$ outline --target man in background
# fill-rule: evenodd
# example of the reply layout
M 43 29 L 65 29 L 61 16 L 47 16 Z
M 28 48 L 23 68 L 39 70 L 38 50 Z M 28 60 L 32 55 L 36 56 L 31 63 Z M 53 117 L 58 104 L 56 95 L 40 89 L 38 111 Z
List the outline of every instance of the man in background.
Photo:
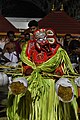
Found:
M 7 34 L 8 39 L 8 43 L 6 43 L 2 52 L 1 58 L 2 57 L 5 61 L 6 62 L 18 62 L 19 58 L 19 55 L 21 51 L 20 52 L 20 48 L 18 42 L 18 41 L 13 40 L 15 39 L 15 36 L 13 31 L 12 31 L 8 31 Z
M 35 20 L 31 20 L 28 24 L 28 26 L 30 30 L 30 39 L 34 38 L 33 37 L 33 34 L 35 30 L 39 29 L 38 22 Z
M 30 41 L 30 33 L 23 33 L 25 32 L 21 33 L 19 40 L 19 42 L 21 50 L 22 50 L 22 48 L 28 41 L 29 39 Z

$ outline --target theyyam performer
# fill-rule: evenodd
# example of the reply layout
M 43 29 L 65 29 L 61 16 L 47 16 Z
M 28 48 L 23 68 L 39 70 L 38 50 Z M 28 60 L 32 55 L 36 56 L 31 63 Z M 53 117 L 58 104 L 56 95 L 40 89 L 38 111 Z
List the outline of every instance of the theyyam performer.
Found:
M 73 68 L 67 53 L 57 42 L 57 38 L 55 32 L 52 28 L 45 28 L 47 29 L 41 28 L 43 29 L 36 30 L 34 33 L 33 40 L 29 40 L 27 45 L 26 43 L 24 47 L 23 47 L 20 58 L 21 58 L 22 64 L 22 69 L 23 77 L 13 78 L 13 82 L 9 85 L 10 91 L 9 89 L 8 99 L 8 103 L 7 114 L 8 120 L 71 120 L 73 119 L 78 120 L 78 112 L 77 114 L 78 108 L 77 100 L 78 96 L 78 87 L 75 81 L 75 79 L 79 77 L 77 73 L 74 72 Z M 78 82 L 80 86 L 80 77 Z

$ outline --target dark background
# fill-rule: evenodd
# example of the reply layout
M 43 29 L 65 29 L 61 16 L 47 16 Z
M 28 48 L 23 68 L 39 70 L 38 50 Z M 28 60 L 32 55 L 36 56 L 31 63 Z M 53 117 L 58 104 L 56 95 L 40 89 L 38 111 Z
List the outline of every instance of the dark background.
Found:
M 75 19 L 80 20 L 80 0 L 0 0 L 0 14 L 6 17 L 23 17 L 27 18 L 25 17 L 30 18 L 42 18 L 48 14 L 51 10 L 54 3 L 55 10 L 60 10 L 61 6 L 62 3 L 64 7 L 64 11 L 68 13 L 68 15 L 70 15 L 72 17 L 77 18 Z

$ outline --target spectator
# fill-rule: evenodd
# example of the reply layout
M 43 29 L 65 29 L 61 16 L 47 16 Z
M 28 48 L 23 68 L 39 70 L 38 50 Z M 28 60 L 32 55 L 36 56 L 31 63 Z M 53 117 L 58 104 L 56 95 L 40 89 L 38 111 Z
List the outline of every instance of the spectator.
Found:
M 25 39 L 26 41 L 30 40 L 30 34 L 29 33 L 25 33 Z
M 23 45 L 28 42 L 29 39 L 30 41 L 30 34 L 28 33 L 21 33 L 20 40 L 19 39 L 20 43 L 20 47 L 22 51 L 22 49 Z
M 38 29 L 39 29 L 38 22 L 35 20 L 31 20 L 28 24 L 29 30 L 30 28 L 30 32 L 31 34 L 30 39 L 32 39 L 34 31 Z
M 72 64 L 75 65 L 75 69 L 77 69 L 79 73 L 80 69 L 80 64 L 79 66 L 80 62 L 80 41 L 76 40 L 72 40 L 69 45 L 70 54 L 69 55 L 70 59 Z
M 20 50 L 19 46 L 18 41 L 14 41 L 15 36 L 13 31 L 9 31 L 7 34 L 8 40 L 9 42 L 5 44 L 4 48 L 2 52 L 1 56 L 5 61 L 6 62 L 18 62 L 19 58 Z
M 67 52 L 68 54 L 69 52 L 69 44 L 72 38 L 71 34 L 66 34 L 64 38 L 64 48 Z

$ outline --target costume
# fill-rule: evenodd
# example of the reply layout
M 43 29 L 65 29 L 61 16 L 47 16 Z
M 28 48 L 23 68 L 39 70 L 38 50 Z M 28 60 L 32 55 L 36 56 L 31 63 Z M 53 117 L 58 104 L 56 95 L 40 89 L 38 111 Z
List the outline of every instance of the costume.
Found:
M 65 50 L 61 48 L 59 44 L 57 44 L 57 39 L 54 32 L 51 28 L 45 29 L 44 28 L 34 32 L 34 38 L 33 40 L 29 40 L 28 45 L 26 45 L 24 46 L 20 57 L 23 63 L 23 76 L 26 77 L 26 78 L 28 82 L 28 88 L 26 92 L 24 94 L 14 95 L 13 94 L 9 92 L 9 98 L 8 96 L 9 104 L 7 111 L 7 115 L 9 119 L 10 120 L 71 120 L 74 118 L 75 115 L 75 119 L 78 120 L 77 109 L 77 105 L 76 98 L 78 93 L 77 92 L 77 88 L 73 80 L 75 78 L 73 75 L 77 76 L 76 75 L 73 69 L 69 58 Z M 74 96 L 75 96 L 71 102 L 67 102 L 67 103 L 60 101 L 55 89 L 55 85 L 58 79 L 62 77 L 63 78 L 68 77 L 71 82 L 72 86 L 73 84 L 74 92 Z M 31 73 L 28 74 L 28 71 L 31 70 Z M 72 75 L 74 77 L 69 77 Z

